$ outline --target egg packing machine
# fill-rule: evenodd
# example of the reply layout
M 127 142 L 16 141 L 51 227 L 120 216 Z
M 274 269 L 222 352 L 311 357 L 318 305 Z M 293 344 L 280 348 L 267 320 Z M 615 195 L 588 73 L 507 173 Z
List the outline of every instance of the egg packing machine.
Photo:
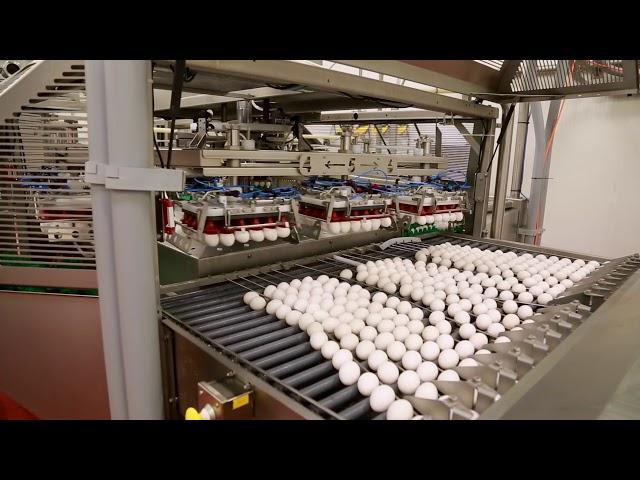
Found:
M 250 418 L 279 419 L 385 419 L 385 414 L 371 410 L 370 399 L 360 393 L 357 385 L 344 385 L 331 361 L 313 348 L 305 331 L 262 310 L 254 310 L 243 302 L 243 296 L 250 291 L 262 292 L 267 286 L 322 275 L 365 288 L 373 294 L 380 289 L 343 274 L 345 269 L 354 269 L 356 265 L 398 257 L 415 261 L 416 254 L 426 247 L 447 242 L 451 245 L 491 251 L 555 255 L 575 259 L 575 254 L 510 242 L 478 240 L 465 235 L 436 233 L 417 238 L 399 238 L 297 259 L 164 287 L 162 305 L 166 356 L 170 367 L 166 369 L 167 407 L 173 418 L 182 418 L 187 409 L 211 412 L 211 405 L 200 400 L 203 383 L 234 377 L 239 388 L 238 393 L 251 398 L 251 411 L 241 410 Z M 545 305 L 529 302 L 517 302 L 531 307 L 536 316 L 518 329 L 504 332 L 509 342 L 487 344 L 485 353 L 472 355 L 476 365 L 453 367 L 459 378 L 453 381 L 433 380 L 441 397 L 429 400 L 400 392 L 396 383 L 391 385 L 397 398 L 408 399 L 416 415 L 423 419 L 546 418 L 591 418 L 593 405 L 588 395 L 578 398 L 591 383 L 579 373 L 599 365 L 603 375 L 610 374 L 615 362 L 589 356 L 580 345 L 599 340 L 603 326 L 613 321 L 610 316 L 630 295 L 639 303 L 637 292 L 640 287 L 640 257 L 634 255 L 610 261 L 600 259 L 601 267 Z M 578 378 L 559 384 L 555 372 L 570 368 Z M 431 308 L 407 296 L 405 301 L 424 312 L 424 323 L 431 312 Z M 606 405 L 615 389 L 611 385 L 609 390 L 592 394 Z M 455 326 L 451 333 L 457 345 L 461 340 L 459 327 L 447 313 L 447 319 Z M 366 361 L 357 361 L 362 371 L 371 371 Z M 571 412 L 567 413 L 567 397 L 575 403 Z M 555 385 L 553 393 L 540 390 Z M 402 362 L 395 362 L 402 372 Z
M 241 198 L 224 194 L 214 194 L 210 196 L 203 196 L 202 199 L 177 202 L 175 232 L 167 236 L 167 241 L 184 252 L 199 258 L 223 254 L 230 251 L 247 248 L 254 248 L 261 245 L 265 242 L 271 244 L 276 243 L 298 241 L 292 210 L 292 200 L 288 198 L 273 198 L 269 199 L 253 198 Z

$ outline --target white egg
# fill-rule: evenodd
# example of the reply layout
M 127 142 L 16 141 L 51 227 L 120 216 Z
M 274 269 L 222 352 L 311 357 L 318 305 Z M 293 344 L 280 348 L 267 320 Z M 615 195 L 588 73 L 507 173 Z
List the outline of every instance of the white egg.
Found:
M 434 384 L 429 382 L 425 382 L 420 385 L 415 391 L 414 396 L 418 398 L 432 400 L 437 400 L 439 395 L 437 389 Z
M 411 320 L 406 326 L 408 329 L 410 333 L 415 333 L 420 334 L 423 330 L 425 327 L 423 322 L 419 320 Z
M 429 316 L 429 322 L 432 326 L 443 320 L 445 320 L 445 316 L 443 312 L 444 311 L 432 311 Z
M 308 327 L 308 326 L 315 322 L 315 321 L 312 315 L 307 313 L 304 313 L 301 317 L 298 323 L 299 328 L 305 332 Z
M 387 385 L 380 385 L 374 388 L 370 396 L 370 405 L 372 410 L 376 412 L 385 412 L 394 401 L 395 399 L 395 393 L 391 387 Z
M 367 361 L 369 368 L 376 372 L 379 366 L 388 361 L 388 357 L 385 351 L 381 350 L 382 349 L 377 349 L 369 355 Z
M 374 373 L 370 372 L 364 372 L 359 378 L 357 383 L 358 391 L 364 396 L 370 396 L 372 393 L 380 384 L 378 377 Z
M 234 234 L 235 238 L 236 241 L 240 243 L 247 243 L 250 239 L 250 235 L 248 231 L 244 230 L 236 230 Z
M 310 335 L 310 343 L 312 347 L 316 350 L 320 350 L 323 346 L 328 340 L 328 337 L 325 332 L 318 331 Z
M 436 360 L 440 352 L 440 349 L 438 345 L 435 341 L 425 341 L 420 349 L 420 353 L 423 359 L 430 361 Z
M 511 314 L 516 313 L 518 308 L 518 304 L 514 301 L 512 300 L 508 300 L 503 303 L 503 305 L 502 310 L 507 314 Z
M 285 317 L 285 321 L 288 325 L 293 326 L 298 324 L 303 314 L 303 313 L 297 310 L 291 310 L 291 311 L 287 313 Z
M 232 246 L 235 242 L 235 237 L 233 233 L 222 233 L 220 234 L 219 235 L 220 243 L 224 246 L 228 247 Z
M 465 311 L 460 311 L 455 314 L 454 319 L 454 320 L 458 325 L 462 325 L 470 322 L 471 318 L 469 314 Z
M 252 310 L 261 310 L 265 308 L 266 306 L 266 301 L 263 297 L 257 296 L 251 300 L 249 305 Z
M 406 348 L 403 342 L 397 341 L 397 340 L 390 343 L 387 347 L 386 351 L 389 358 L 394 361 L 399 361 L 406 352 Z
M 497 338 L 494 343 L 507 343 L 511 341 L 508 337 L 504 336 L 501 336 Z
M 469 323 L 464 323 L 466 324 L 461 325 L 459 329 L 459 333 L 460 337 L 466 340 L 468 340 L 472 335 L 476 333 L 476 328 L 473 324 Z
M 333 355 L 332 360 L 332 364 L 335 369 L 339 370 L 342 365 L 353 360 L 353 356 L 351 351 L 344 349 L 340 349 Z
M 321 349 L 321 353 L 324 358 L 328 360 L 332 359 L 333 355 L 341 349 L 336 341 L 329 340 L 322 345 Z
M 446 369 L 453 368 L 458 364 L 459 360 L 459 355 L 456 351 L 451 348 L 443 349 L 438 356 L 438 364 L 441 368 Z
M 345 335 L 340 339 L 340 345 L 342 349 L 345 349 L 350 351 L 354 351 L 359 343 L 359 337 L 353 333 L 349 333 Z
M 408 313 L 407 315 L 410 321 L 419 321 L 423 319 L 424 317 L 424 313 L 422 309 L 415 307 L 413 307 Z
M 414 371 L 410 370 L 406 370 L 400 374 L 397 380 L 398 389 L 402 393 L 408 395 L 413 395 L 421 383 L 419 375 Z
M 501 333 L 505 331 L 505 326 L 500 323 L 492 323 L 487 329 L 487 334 L 492 337 L 496 337 Z
M 392 333 L 397 341 L 404 342 L 404 341 L 410 334 L 410 333 L 409 329 L 405 326 L 401 325 L 393 329 Z
M 387 361 L 378 367 L 377 372 L 378 377 L 382 383 L 388 384 L 392 384 L 396 382 L 398 378 L 399 374 L 399 369 L 392 361 Z
M 517 314 L 518 316 L 521 320 L 524 320 L 532 316 L 533 316 L 533 311 L 531 307 L 527 305 L 523 305 L 518 308 Z
M 441 372 L 437 379 L 440 381 L 459 381 L 460 377 L 459 376 L 455 370 L 448 369 L 442 372 Z
M 479 349 L 481 348 L 488 343 L 488 338 L 485 334 L 478 332 L 477 332 L 470 336 L 468 340 L 472 343 L 475 349 Z
M 446 320 L 443 320 L 438 322 L 435 326 L 441 334 L 450 334 L 452 330 L 452 326 L 450 322 Z
M 502 314 L 496 309 L 490 309 L 487 313 L 494 323 L 499 322 L 500 322 L 502 318 Z
M 429 325 L 423 329 L 421 335 L 425 342 L 426 341 L 435 341 L 438 337 L 440 335 L 440 331 L 435 326 L 431 325 Z
M 475 349 L 473 343 L 468 340 L 462 340 L 456 344 L 455 349 L 461 359 L 466 358 L 474 354 Z
M 406 337 L 404 341 L 404 345 L 405 345 L 407 350 L 416 351 L 420 349 L 423 343 L 423 339 L 422 336 L 416 333 L 412 333 Z
M 360 367 L 356 362 L 352 361 L 347 361 L 340 366 L 339 371 L 339 378 L 342 384 L 349 386 L 354 384 L 359 381 L 360 373 Z
M 529 303 L 533 302 L 533 295 L 529 292 L 523 292 L 518 295 L 518 301 L 525 303 Z
M 543 293 L 537 297 L 536 301 L 538 304 L 545 305 L 549 303 L 549 302 L 553 300 L 553 296 L 547 293 Z
M 353 278 L 353 273 L 351 270 L 345 269 L 340 272 L 340 277 L 345 279 L 349 279 Z
M 419 352 L 411 350 L 409 350 L 403 355 L 401 363 L 403 367 L 407 370 L 416 370 L 422 362 L 422 358 Z

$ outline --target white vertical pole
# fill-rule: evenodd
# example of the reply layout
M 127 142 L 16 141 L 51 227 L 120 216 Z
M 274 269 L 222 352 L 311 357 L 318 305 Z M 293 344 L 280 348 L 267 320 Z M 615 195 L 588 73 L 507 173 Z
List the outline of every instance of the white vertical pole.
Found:
M 111 213 L 110 235 L 113 248 L 111 261 L 114 271 L 98 268 L 99 278 L 110 273 L 114 274 L 119 326 L 121 358 L 126 398 L 127 419 L 159 419 L 163 417 L 163 409 L 159 328 L 157 256 L 154 226 L 154 206 L 151 192 L 108 189 Z M 106 115 L 106 141 L 109 167 L 149 168 L 153 166 L 151 88 L 151 70 L 149 61 L 128 61 L 103 61 L 104 83 L 104 103 Z M 105 361 L 110 362 L 115 354 L 115 348 L 110 353 L 105 352 Z M 88 88 L 88 96 L 95 95 L 94 91 Z M 103 238 L 102 244 L 108 240 Z

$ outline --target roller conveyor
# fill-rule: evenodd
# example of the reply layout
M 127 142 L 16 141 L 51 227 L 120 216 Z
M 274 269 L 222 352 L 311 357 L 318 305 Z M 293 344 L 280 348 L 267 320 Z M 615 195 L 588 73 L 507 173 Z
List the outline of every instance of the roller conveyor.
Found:
M 344 268 L 354 268 L 335 257 L 357 262 L 373 261 L 396 257 L 414 259 L 415 253 L 426 246 L 447 242 L 486 249 L 538 254 L 520 246 L 507 246 L 452 236 L 437 235 L 425 238 L 420 242 L 394 244 L 382 251 L 376 244 L 265 268 L 261 273 L 250 273 L 190 292 L 164 298 L 162 304 L 165 315 L 227 356 L 238 360 L 240 364 L 323 418 L 350 419 L 380 419 L 386 417 L 370 410 L 368 399 L 359 394 L 356 386 L 346 387 L 342 385 L 333 366 L 309 345 L 307 334 L 264 312 L 255 312 L 243 303 L 242 297 L 248 291 L 253 290 L 261 293 L 266 286 L 309 276 L 316 277 L 323 274 L 336 278 Z M 431 312 L 429 308 L 408 298 L 403 298 L 423 310 L 426 319 Z M 360 285 L 373 293 L 378 289 L 352 279 L 349 283 Z M 457 343 L 459 337 L 455 323 L 451 334 Z M 535 312 L 541 305 L 530 304 Z M 366 369 L 366 363 L 361 361 L 361 368 Z

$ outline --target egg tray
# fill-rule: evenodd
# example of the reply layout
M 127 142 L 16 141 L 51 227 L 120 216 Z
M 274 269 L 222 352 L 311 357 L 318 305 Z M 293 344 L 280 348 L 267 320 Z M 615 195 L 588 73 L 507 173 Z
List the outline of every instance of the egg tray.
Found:
M 382 251 L 377 244 L 329 254 L 310 260 L 264 269 L 263 273 L 247 274 L 192 292 L 162 299 L 163 313 L 193 334 L 322 418 L 347 419 L 385 419 L 384 415 L 371 411 L 368 398 L 359 393 L 356 385 L 343 386 L 332 364 L 310 346 L 308 335 L 296 326 L 290 326 L 264 311 L 254 311 L 244 304 L 242 297 L 249 290 L 261 292 L 267 285 L 324 274 L 335 277 L 351 263 L 397 257 L 414 259 L 415 253 L 427 245 L 447 242 L 484 249 L 536 253 L 522 248 L 435 234 L 413 243 L 396 243 Z M 485 346 L 494 353 L 473 356 L 481 365 L 474 367 L 455 367 L 462 381 L 434 381 L 439 390 L 448 396 L 442 400 L 428 401 L 407 396 L 416 411 L 428 418 L 476 418 L 524 375 L 579 324 L 589 315 L 591 309 L 575 302 L 558 306 L 543 306 L 530 304 L 537 313 L 536 322 L 519 331 L 503 333 L 511 338 L 512 342 Z M 453 327 L 451 334 L 456 342 L 460 340 L 456 323 L 447 315 Z M 420 303 L 404 298 L 425 312 L 425 322 L 431 310 Z M 372 293 L 379 290 L 361 283 Z M 363 371 L 368 369 L 366 362 L 359 362 Z M 353 279 L 347 281 L 353 284 L 359 283 Z M 400 361 L 396 363 L 402 372 Z

